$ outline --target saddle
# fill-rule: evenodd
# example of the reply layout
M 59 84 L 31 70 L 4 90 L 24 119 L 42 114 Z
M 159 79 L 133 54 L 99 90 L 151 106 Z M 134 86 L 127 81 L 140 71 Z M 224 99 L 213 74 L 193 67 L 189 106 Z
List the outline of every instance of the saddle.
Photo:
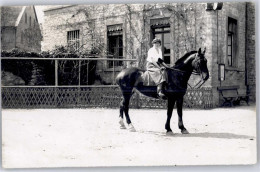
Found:
M 156 86 L 156 84 L 152 78 L 149 72 L 150 71 L 145 71 L 144 73 L 143 71 L 140 77 L 141 82 L 142 81 L 144 86 Z

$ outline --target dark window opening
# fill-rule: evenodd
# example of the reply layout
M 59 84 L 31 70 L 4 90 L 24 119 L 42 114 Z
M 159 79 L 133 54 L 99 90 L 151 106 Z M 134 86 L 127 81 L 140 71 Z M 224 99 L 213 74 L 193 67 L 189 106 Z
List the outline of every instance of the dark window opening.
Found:
M 169 18 L 165 18 L 163 19 L 159 19 L 151 20 L 151 21 L 152 39 L 156 38 L 160 38 L 162 42 L 161 49 L 162 47 L 162 53 L 163 59 L 167 65 L 171 63 L 170 56 L 170 29 Z
M 27 13 L 25 13 L 25 22 L 27 25 Z
M 229 17 L 228 20 L 228 35 L 227 39 L 228 37 L 227 44 L 227 60 L 228 66 L 232 66 L 235 67 L 236 65 L 236 61 L 237 45 L 237 20 L 234 19 Z
M 122 25 L 111 25 L 113 26 L 108 26 L 108 58 L 121 59 L 123 59 L 123 38 L 122 29 Z M 123 66 L 123 61 L 108 61 L 108 68 L 118 67 L 119 66 Z
M 79 30 L 76 30 L 72 31 L 68 31 L 67 34 L 67 39 L 68 47 L 70 51 L 74 51 L 78 49 L 79 49 L 80 45 L 80 41 L 79 36 L 80 38 L 79 32 L 80 34 Z
M 22 31 L 21 36 L 21 43 L 25 42 L 24 41 L 23 35 L 24 36 Z

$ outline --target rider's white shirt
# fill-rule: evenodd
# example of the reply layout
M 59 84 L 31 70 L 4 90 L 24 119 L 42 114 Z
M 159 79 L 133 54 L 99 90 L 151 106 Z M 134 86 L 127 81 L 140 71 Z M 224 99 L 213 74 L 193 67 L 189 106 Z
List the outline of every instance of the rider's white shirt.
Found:
M 159 51 L 156 50 L 155 47 L 153 47 L 149 49 L 148 54 L 147 61 L 152 63 L 156 63 L 160 57 L 162 60 L 162 52 L 160 48 L 159 47 Z

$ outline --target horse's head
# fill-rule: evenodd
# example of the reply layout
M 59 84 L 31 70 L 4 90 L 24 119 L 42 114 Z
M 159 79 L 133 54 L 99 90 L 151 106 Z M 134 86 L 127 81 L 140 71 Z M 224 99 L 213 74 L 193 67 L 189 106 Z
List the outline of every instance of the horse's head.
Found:
M 201 77 L 205 82 L 209 77 L 209 73 L 207 65 L 207 59 L 205 57 L 206 47 L 202 53 L 201 49 L 200 47 L 192 62 L 193 71 L 201 76 Z
M 184 56 L 177 60 L 175 64 L 172 68 L 173 70 L 171 71 L 180 71 L 175 73 L 183 72 L 181 73 L 186 73 L 188 74 L 186 78 L 188 82 L 188 80 L 191 74 L 201 75 L 201 80 L 192 88 L 200 88 L 205 82 L 209 77 L 209 72 L 207 66 L 207 58 L 206 60 L 205 55 L 206 47 L 202 53 L 201 48 L 197 51 L 191 51 L 185 54 Z

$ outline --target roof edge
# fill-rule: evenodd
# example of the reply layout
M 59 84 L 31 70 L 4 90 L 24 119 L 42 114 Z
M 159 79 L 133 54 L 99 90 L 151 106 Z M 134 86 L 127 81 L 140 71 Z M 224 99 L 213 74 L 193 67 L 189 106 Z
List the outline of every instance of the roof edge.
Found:
M 65 6 L 55 7 L 43 10 L 45 12 L 57 10 L 70 7 L 76 6 L 78 5 L 67 5 Z
M 38 20 L 37 11 L 36 13 L 35 5 L 33 5 L 33 9 L 35 14 L 35 16 L 37 23 L 39 23 Z
M 23 8 L 19 14 L 19 15 L 15 23 L 15 26 L 18 26 L 22 17 L 23 14 L 26 8 L 26 6 L 23 6 Z

